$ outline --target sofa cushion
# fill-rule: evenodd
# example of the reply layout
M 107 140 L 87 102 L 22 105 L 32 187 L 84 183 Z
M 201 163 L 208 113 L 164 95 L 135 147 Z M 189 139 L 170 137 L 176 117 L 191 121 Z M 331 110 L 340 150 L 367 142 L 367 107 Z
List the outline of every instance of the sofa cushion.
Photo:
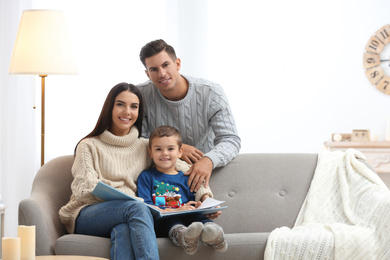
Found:
M 197 253 L 191 256 L 185 253 L 183 249 L 174 245 L 169 238 L 158 238 L 157 241 L 159 249 L 160 260 L 168 260 L 175 256 L 174 259 L 178 259 L 231 260 L 241 259 L 244 255 L 246 260 L 257 259 L 263 259 L 266 244 L 269 233 L 243 233 L 241 234 L 226 234 L 226 238 L 228 242 L 228 253 L 223 253 L 217 252 L 211 247 L 205 246 L 200 241 Z M 109 253 L 110 251 L 110 239 L 83 235 L 65 235 L 58 239 L 55 246 L 55 253 L 58 255 L 82 255 L 102 257 L 110 259 Z
M 100 237 L 94 236 L 83 235 L 73 234 L 68 234 L 61 237 L 56 241 L 55 246 L 55 251 L 54 249 L 56 255 L 77 255 L 92 256 L 101 257 L 105 258 L 110 259 L 110 252 L 111 242 L 109 238 Z
M 239 259 L 252 260 L 258 260 L 263 258 L 267 240 L 269 233 L 240 233 L 238 234 L 226 234 L 226 239 L 228 243 L 228 251 L 224 253 L 215 251 L 212 247 L 203 245 L 203 243 L 198 243 L 198 250 L 195 254 L 191 256 L 185 253 L 183 249 L 174 245 L 170 239 L 166 238 L 158 238 L 159 255 L 161 260 L 180 259 L 225 260 L 235 260 Z

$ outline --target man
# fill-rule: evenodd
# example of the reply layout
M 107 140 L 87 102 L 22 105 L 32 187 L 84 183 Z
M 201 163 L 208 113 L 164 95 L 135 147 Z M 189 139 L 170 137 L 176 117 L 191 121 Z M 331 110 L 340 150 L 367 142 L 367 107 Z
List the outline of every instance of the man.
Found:
M 138 86 L 142 93 L 145 103 L 142 135 L 147 138 L 154 129 L 162 125 L 169 125 L 178 129 L 182 135 L 184 152 L 181 158 L 192 165 L 191 169 L 186 173 L 190 175 L 189 182 L 191 192 L 198 190 L 203 182 L 207 188 L 212 169 L 228 164 L 239 152 L 241 145 L 241 141 L 238 135 L 233 116 L 226 96 L 223 90 L 219 85 L 209 81 L 180 74 L 181 62 L 176 56 L 174 49 L 163 40 L 155 40 L 147 44 L 141 49 L 140 58 L 146 69 L 145 72 L 150 80 Z

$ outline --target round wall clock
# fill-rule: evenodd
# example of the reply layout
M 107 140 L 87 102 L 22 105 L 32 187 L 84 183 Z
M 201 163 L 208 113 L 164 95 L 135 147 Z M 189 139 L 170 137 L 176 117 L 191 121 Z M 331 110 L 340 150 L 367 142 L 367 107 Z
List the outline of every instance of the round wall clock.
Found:
M 390 54 L 387 52 L 390 47 L 390 25 L 385 25 L 378 30 L 369 40 L 365 48 L 365 52 L 363 56 L 363 65 L 366 70 L 366 75 L 371 84 L 375 86 L 380 91 L 390 96 Z M 388 43 L 389 47 L 385 48 Z M 383 51 L 386 49 L 387 51 Z

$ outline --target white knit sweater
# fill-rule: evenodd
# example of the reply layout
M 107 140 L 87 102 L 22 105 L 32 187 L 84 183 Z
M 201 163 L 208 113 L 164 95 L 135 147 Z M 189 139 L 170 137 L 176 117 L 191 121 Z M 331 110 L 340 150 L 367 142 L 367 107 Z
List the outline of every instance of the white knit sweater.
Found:
M 390 260 L 390 214 L 390 192 L 378 175 L 357 158 L 366 159 L 362 153 L 353 149 L 349 149 L 345 152 L 331 152 L 325 151 L 320 154 L 318 164 L 309 191 L 293 228 L 283 227 L 273 230 L 268 238 L 264 259 L 269 260 L 304 260 L 308 259 L 325 260 Z

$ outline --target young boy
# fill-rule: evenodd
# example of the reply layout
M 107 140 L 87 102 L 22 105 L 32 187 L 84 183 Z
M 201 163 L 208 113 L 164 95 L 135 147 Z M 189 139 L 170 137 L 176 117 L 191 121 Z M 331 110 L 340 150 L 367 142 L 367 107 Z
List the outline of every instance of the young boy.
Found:
M 144 199 L 146 203 L 157 206 L 164 211 L 177 211 L 194 209 L 200 205 L 207 197 L 212 197 L 211 189 L 202 187 L 195 194 L 190 192 L 188 184 L 188 176 L 186 176 L 180 171 L 176 171 L 175 166 L 177 159 L 181 157 L 183 151 L 181 135 L 177 129 L 169 126 L 160 126 L 153 131 L 150 137 L 148 150 L 150 156 L 154 162 L 156 167 L 142 172 L 138 178 L 138 196 Z M 174 244 L 183 248 L 187 254 L 193 255 L 197 250 L 199 238 L 207 245 L 212 246 L 216 251 L 225 252 L 228 246 L 225 240 L 223 229 L 201 213 L 173 216 L 155 220 L 155 228 L 157 237 L 166 236 L 171 238 Z

